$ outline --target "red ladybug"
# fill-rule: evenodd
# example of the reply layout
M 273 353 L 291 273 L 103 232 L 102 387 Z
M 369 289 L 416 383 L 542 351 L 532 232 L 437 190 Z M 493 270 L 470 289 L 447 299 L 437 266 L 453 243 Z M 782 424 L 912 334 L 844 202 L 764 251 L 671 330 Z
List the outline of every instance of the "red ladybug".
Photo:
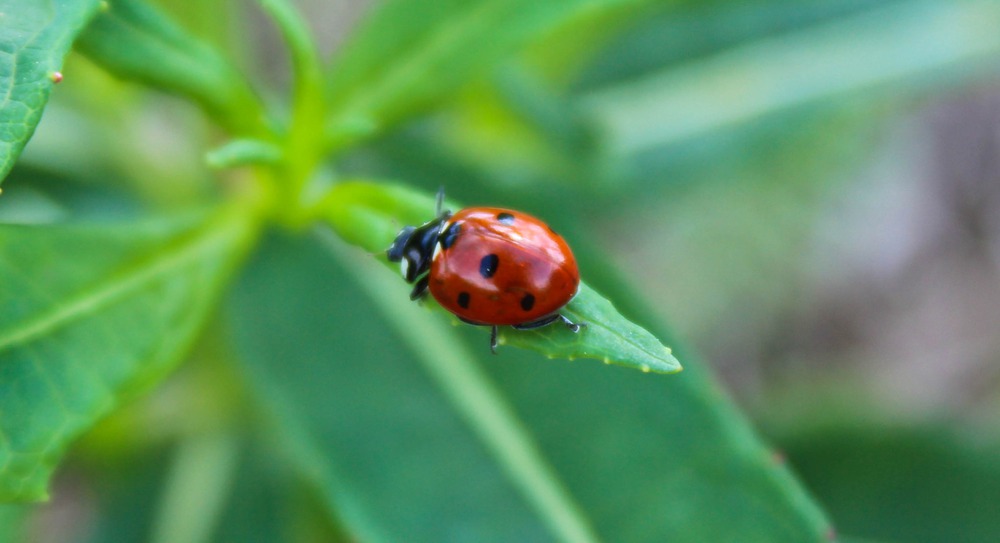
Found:
M 418 227 L 405 226 L 387 251 L 389 261 L 400 262 L 402 275 L 408 283 L 416 283 L 410 295 L 411 301 L 423 298 L 429 290 L 440 305 L 467 323 L 492 327 L 490 347 L 496 353 L 498 326 L 507 325 L 520 330 L 535 329 L 561 320 L 572 332 L 578 332 L 583 323 L 574 323 L 558 312 L 578 293 L 579 274 L 575 258 L 565 241 L 542 221 L 521 212 L 491 207 L 475 207 L 463 209 L 454 214 L 442 208 L 443 192 L 438 192 L 436 218 Z

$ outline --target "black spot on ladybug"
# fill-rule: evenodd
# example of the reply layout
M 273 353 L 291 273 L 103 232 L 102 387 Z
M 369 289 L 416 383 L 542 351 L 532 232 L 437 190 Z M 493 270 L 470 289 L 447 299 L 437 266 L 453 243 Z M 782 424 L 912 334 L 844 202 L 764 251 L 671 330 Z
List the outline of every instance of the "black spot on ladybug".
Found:
M 531 294 L 527 292 L 520 302 L 521 308 L 525 311 L 530 311 L 533 307 L 535 303 L 535 297 Z
M 499 257 L 495 254 L 488 254 L 481 259 L 479 272 L 483 277 L 489 279 L 496 273 L 499 263 Z
M 470 301 L 470 294 L 467 292 L 462 292 L 458 295 L 457 302 L 462 308 L 467 309 L 469 305 Z
M 502 212 L 497 215 L 497 220 L 501 223 L 507 225 L 511 225 L 515 222 L 515 218 L 511 213 Z
M 457 222 L 451 224 L 439 238 L 439 242 L 443 250 L 449 249 L 454 243 L 461 229 L 461 225 Z

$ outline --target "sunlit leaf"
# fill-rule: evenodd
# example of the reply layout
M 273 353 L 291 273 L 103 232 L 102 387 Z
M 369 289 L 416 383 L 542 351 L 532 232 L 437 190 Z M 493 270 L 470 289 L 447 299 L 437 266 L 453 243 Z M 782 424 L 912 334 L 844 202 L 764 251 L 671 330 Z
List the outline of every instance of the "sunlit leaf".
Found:
M 250 230 L 243 213 L 227 212 L 124 224 L 25 226 L 0 226 L 0 330 L 0 501 L 44 500 L 50 474 L 69 442 L 128 398 L 159 380 L 178 360 L 197 333 L 235 261 L 248 241 Z
M 0 0 L 0 182 L 6 177 L 24 146 L 33 134 L 54 84 L 62 76 L 57 74 L 74 39 L 99 6 L 99 0 L 62 0 L 50 2 L 39 2 L 35 0 Z

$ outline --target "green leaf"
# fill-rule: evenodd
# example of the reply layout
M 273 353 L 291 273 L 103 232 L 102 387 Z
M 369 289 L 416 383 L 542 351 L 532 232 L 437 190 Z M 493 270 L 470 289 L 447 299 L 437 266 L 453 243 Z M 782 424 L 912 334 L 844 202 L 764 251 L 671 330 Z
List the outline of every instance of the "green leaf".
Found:
M 562 312 L 576 322 L 587 323 L 579 333 L 573 333 L 563 326 L 549 326 L 530 331 L 519 331 L 502 327 L 501 342 L 535 350 L 553 358 L 591 358 L 648 372 L 669 373 L 680 371 L 681 367 L 669 348 L 662 345 L 652 334 L 622 316 L 609 302 L 581 281 L 579 293 Z M 421 224 L 433 217 L 434 208 L 432 199 L 401 187 L 359 182 L 338 184 L 328 196 L 323 210 L 326 218 L 342 238 L 373 253 L 383 253 L 392 242 L 401 225 Z
M 227 315 L 251 394 L 286 454 L 286 461 L 315 489 L 330 519 L 345 527 L 355 539 L 371 541 L 586 541 L 703 543 L 710 540 L 758 543 L 825 541 L 829 525 L 789 473 L 757 439 L 699 367 L 670 378 L 590 365 L 552 364 L 527 351 L 508 349 L 492 357 L 482 336 L 466 326 L 450 326 L 405 299 L 407 286 L 380 271 L 380 265 L 332 237 L 327 243 L 279 237 L 270 238 L 234 290 Z
M 328 132 L 334 142 L 359 136 L 358 126 L 367 126 L 373 131 L 444 98 L 532 40 L 576 17 L 591 17 L 598 12 L 643 3 L 647 0 L 561 0 L 542 2 L 531 0 L 453 0 L 430 2 L 397 0 L 388 2 L 368 18 L 343 50 L 338 61 L 333 65 L 328 90 L 331 111 Z
M 467 540 L 537 540 L 547 534 L 546 524 L 575 541 L 590 540 L 569 499 L 564 495 L 499 397 L 472 362 L 472 352 L 462 349 L 454 328 L 442 321 L 422 319 L 422 309 L 409 304 L 394 313 L 409 330 L 408 339 L 427 342 L 428 350 L 416 360 L 379 317 L 387 304 L 395 310 L 395 296 L 385 295 L 374 301 L 370 294 L 386 287 L 405 298 L 406 286 L 385 274 L 375 284 L 357 280 L 380 269 L 373 261 L 365 261 L 357 268 L 342 267 L 331 258 L 330 248 L 314 241 L 275 238 L 255 260 L 237 290 L 231 312 L 236 338 L 254 387 L 287 448 L 326 501 L 362 539 L 428 541 L 448 540 L 449 521 L 431 522 L 427 519 L 452 519 L 464 525 Z M 273 375 L 276 353 L 295 363 L 281 379 Z M 334 249 L 354 258 L 354 251 L 331 236 Z M 416 437 L 423 445 L 417 448 L 403 444 Z M 305 372 L 317 374 L 312 382 L 309 386 Z M 436 349 L 442 344 L 452 346 L 446 353 Z M 258 335 L 263 329 L 274 326 L 266 336 Z M 309 406 L 324 406 L 313 415 Z M 541 509 L 542 519 L 531 511 Z
M 206 156 L 206 161 L 209 166 L 216 169 L 223 169 L 256 164 L 278 164 L 284 156 L 282 149 L 276 145 L 266 141 L 254 139 L 236 139 L 208 152 Z
M 54 80 L 54 73 L 60 70 L 64 58 L 74 39 L 97 9 L 99 0 L 64 0 L 45 2 L 34 0 L 0 0 L 0 183 L 4 179 L 33 133 L 48 99 Z
M 0 543 L 17 543 L 27 540 L 24 530 L 25 521 L 28 511 L 28 506 L 0 504 Z
M 499 344 L 509 344 L 538 351 L 552 358 L 587 358 L 603 360 L 606 364 L 615 364 L 638 369 L 645 372 L 670 373 L 681 371 L 681 366 L 672 353 L 671 349 L 662 345 L 651 333 L 622 316 L 610 302 L 584 283 L 581 283 L 579 294 L 561 312 L 575 322 L 585 323 L 586 327 L 576 334 L 558 326 L 549 326 L 534 330 L 518 331 L 504 327 L 500 329 Z
M 856 403 L 845 409 L 843 401 L 859 402 L 857 389 L 865 386 L 855 384 L 848 390 L 836 391 L 841 401 L 798 398 L 796 402 L 779 402 L 772 408 L 789 408 L 777 416 L 780 426 L 769 431 L 781 444 L 791 464 L 837 520 L 839 532 L 876 541 L 899 541 L 926 543 L 952 540 L 955 534 L 962 534 L 962 541 L 1000 541 L 1000 521 L 995 504 L 1000 503 L 1000 469 L 995 461 L 1000 455 L 1000 445 L 995 432 L 974 424 L 964 425 L 956 419 L 945 426 L 935 421 L 918 425 L 889 417 L 883 404 L 861 400 L 863 410 Z M 832 391 L 817 392 L 813 380 L 808 388 L 799 383 L 798 388 L 821 397 Z
M 211 46 L 197 39 L 152 6 L 140 0 L 109 0 L 110 7 L 99 16 L 81 36 L 78 46 L 84 54 L 119 77 L 135 80 L 166 91 L 173 92 L 197 102 L 222 125 L 236 134 L 263 137 L 269 133 L 261 104 L 247 81 L 232 64 Z
M 251 233 L 245 211 L 230 209 L 212 215 L 192 214 L 183 217 L 123 224 L 26 226 L 0 226 L 0 340 L 0 501 L 45 499 L 47 481 L 60 455 L 74 438 L 131 396 L 159 380 L 177 362 L 199 330 L 236 259 L 241 255 Z
M 714 55 L 693 60 L 588 93 L 580 99 L 580 107 L 605 133 L 610 153 L 620 156 L 629 156 L 731 130 L 739 124 L 803 106 L 864 93 L 889 95 L 897 99 L 901 93 L 916 94 L 916 89 L 939 88 L 974 78 L 987 79 L 997 74 L 997 59 L 1000 55 L 1000 4 L 989 1 L 959 2 L 955 1 L 873 3 L 876 7 L 835 20 L 751 41 Z

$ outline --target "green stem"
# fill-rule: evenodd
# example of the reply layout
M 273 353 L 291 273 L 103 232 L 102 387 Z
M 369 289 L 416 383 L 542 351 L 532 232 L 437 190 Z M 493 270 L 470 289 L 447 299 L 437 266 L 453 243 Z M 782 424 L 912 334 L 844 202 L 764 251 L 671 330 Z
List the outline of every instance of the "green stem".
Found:
M 259 0 L 261 7 L 273 18 L 289 48 L 294 75 L 294 89 L 292 114 L 285 144 L 285 159 L 281 171 L 284 199 L 284 219 L 293 225 L 302 224 L 301 207 L 309 184 L 323 156 L 322 146 L 324 125 L 322 121 L 326 116 L 326 105 L 323 93 L 321 65 L 308 28 L 300 13 L 284 0 Z

